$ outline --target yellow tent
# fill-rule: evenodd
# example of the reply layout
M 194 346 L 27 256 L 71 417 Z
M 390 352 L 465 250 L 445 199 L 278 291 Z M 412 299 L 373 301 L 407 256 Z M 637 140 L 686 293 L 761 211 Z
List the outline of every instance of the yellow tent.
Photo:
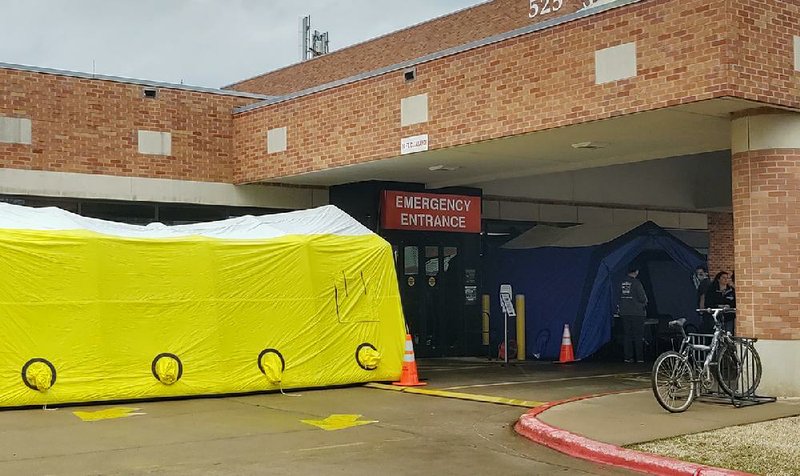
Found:
M 0 203 L 0 407 L 266 391 L 281 388 L 314 387 L 396 379 L 400 376 L 405 332 L 391 246 L 337 208 L 331 207 L 258 217 L 247 216 L 217 222 L 169 227 L 159 224 L 136 226 L 85 218 L 55 208 L 38 209 Z

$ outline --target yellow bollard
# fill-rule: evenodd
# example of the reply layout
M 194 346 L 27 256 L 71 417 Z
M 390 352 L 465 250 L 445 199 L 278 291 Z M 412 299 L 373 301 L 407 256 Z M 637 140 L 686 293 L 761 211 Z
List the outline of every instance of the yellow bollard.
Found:
M 517 352 L 517 360 L 524 361 L 526 356 L 525 335 L 525 296 L 521 294 L 517 294 L 516 297 L 515 310 L 517 315 L 516 320 L 516 330 Z
M 489 329 L 490 309 L 490 297 L 487 293 L 482 296 L 482 344 L 486 346 L 490 345 L 490 333 Z

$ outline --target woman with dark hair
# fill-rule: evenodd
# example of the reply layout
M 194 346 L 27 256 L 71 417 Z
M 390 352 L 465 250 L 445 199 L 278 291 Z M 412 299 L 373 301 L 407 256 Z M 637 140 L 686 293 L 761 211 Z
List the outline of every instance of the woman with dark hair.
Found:
M 717 273 L 700 300 L 700 308 L 712 308 L 726 307 L 736 308 L 735 290 L 730 283 L 731 279 L 730 274 L 724 271 Z M 735 314 L 724 314 L 725 324 L 725 328 L 733 334 Z

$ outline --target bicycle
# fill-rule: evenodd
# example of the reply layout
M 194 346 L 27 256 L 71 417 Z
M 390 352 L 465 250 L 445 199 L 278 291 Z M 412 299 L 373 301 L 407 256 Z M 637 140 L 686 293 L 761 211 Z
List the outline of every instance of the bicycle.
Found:
M 679 352 L 669 351 L 663 353 L 657 358 L 652 370 L 651 385 L 655 398 L 663 408 L 673 413 L 682 412 L 688 409 L 699 395 L 701 390 L 706 394 L 713 392 L 716 384 L 731 399 L 741 399 L 754 395 L 761 378 L 761 363 L 760 358 L 753 345 L 754 340 L 735 338 L 725 330 L 721 317 L 723 313 L 736 312 L 731 308 L 718 308 L 716 309 L 700 309 L 696 311 L 712 313 L 714 321 L 714 332 L 709 345 L 693 343 L 693 338 L 700 335 L 686 333 L 684 329 L 685 317 L 668 323 L 670 327 L 679 328 L 683 337 Z M 696 357 L 705 353 L 704 359 Z

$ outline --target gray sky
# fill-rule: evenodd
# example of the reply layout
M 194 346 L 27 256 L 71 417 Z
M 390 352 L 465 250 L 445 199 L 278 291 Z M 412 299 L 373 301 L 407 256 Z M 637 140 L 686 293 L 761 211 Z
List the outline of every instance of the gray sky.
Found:
M 302 16 L 312 15 L 312 30 L 329 31 L 331 51 L 482 2 L 481 0 L 133 0 L 2 0 L 2 26 L 0 30 L 0 62 L 21 64 L 91 73 L 94 59 L 96 73 L 110 75 L 211 87 L 219 87 L 300 61 L 299 21 Z

